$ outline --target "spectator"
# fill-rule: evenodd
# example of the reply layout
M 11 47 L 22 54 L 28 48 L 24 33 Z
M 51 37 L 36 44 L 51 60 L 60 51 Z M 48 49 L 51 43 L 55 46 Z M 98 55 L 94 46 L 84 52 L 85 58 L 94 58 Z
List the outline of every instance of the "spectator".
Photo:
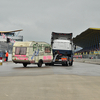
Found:
M 6 61 L 8 61 L 8 57 L 9 55 L 7 50 L 6 52 L 6 56 L 5 54 L 6 58 Z

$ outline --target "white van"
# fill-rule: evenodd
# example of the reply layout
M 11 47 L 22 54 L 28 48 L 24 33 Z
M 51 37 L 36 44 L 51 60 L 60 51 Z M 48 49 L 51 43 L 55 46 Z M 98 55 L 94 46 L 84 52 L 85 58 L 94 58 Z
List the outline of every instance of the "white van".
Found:
M 45 42 L 38 42 L 33 41 L 29 42 L 15 42 L 13 46 L 12 59 L 13 62 L 16 63 L 22 63 L 25 68 L 27 65 L 28 64 L 37 64 L 39 68 L 40 67 L 41 67 L 43 63 L 46 65 L 50 65 L 52 61 L 53 58 L 52 53 L 51 45 Z

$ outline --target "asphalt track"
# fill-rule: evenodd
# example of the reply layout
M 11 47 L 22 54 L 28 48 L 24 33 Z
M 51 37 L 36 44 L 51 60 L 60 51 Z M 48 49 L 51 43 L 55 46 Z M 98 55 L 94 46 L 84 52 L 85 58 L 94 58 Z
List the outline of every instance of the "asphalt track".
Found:
M 24 67 L 20 64 L 17 64 L 17 65 L 11 62 L 7 62 L 0 66 L 0 100 L 99 100 L 100 98 L 100 65 L 91 64 L 75 62 L 73 66 L 69 67 L 59 65 L 53 66 L 46 66 L 44 64 L 42 68 L 38 68 L 37 65 L 30 65 L 26 68 L 22 68 Z

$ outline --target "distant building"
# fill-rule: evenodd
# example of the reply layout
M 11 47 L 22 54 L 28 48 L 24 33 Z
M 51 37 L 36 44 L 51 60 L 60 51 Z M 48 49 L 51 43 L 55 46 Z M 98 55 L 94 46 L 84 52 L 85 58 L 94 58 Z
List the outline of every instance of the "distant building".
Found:
M 16 30 L 14 31 L 0 31 L 0 42 L 7 42 L 7 38 L 11 39 L 10 40 L 10 42 L 15 41 L 23 41 L 23 36 L 21 36 L 20 37 L 19 32 L 23 30 Z
M 0 31 L 0 52 L 4 52 L 2 53 L 4 54 L 6 50 L 10 53 L 12 53 L 12 49 L 14 42 L 19 41 L 23 41 L 23 36 L 20 36 L 19 33 L 20 31 L 24 31 L 22 30 L 15 30 L 13 31 Z
M 100 59 L 100 28 L 88 28 L 88 29 L 84 31 L 80 34 L 78 35 L 74 38 L 73 39 L 74 44 L 80 47 L 81 47 L 83 48 L 79 50 L 78 47 L 76 53 L 74 54 L 78 55 L 82 55 L 83 58 L 92 58 L 90 57 L 94 58 L 98 59 L 96 58 Z

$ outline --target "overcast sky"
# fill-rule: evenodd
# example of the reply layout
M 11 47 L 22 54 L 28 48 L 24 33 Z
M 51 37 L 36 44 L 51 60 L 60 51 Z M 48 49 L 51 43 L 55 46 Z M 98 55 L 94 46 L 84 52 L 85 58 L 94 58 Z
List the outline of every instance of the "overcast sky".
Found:
M 24 39 L 24 41 L 28 40 L 29 41 L 44 41 L 50 43 L 51 33 L 53 32 L 57 32 L 68 33 L 72 32 L 74 37 L 84 31 L 90 27 L 96 28 L 100 28 L 100 0 L 0 0 L 0 31 L 9 31 L 19 29 L 23 29 L 23 31 L 19 33 L 21 34 L 19 35 L 23 35 Z

